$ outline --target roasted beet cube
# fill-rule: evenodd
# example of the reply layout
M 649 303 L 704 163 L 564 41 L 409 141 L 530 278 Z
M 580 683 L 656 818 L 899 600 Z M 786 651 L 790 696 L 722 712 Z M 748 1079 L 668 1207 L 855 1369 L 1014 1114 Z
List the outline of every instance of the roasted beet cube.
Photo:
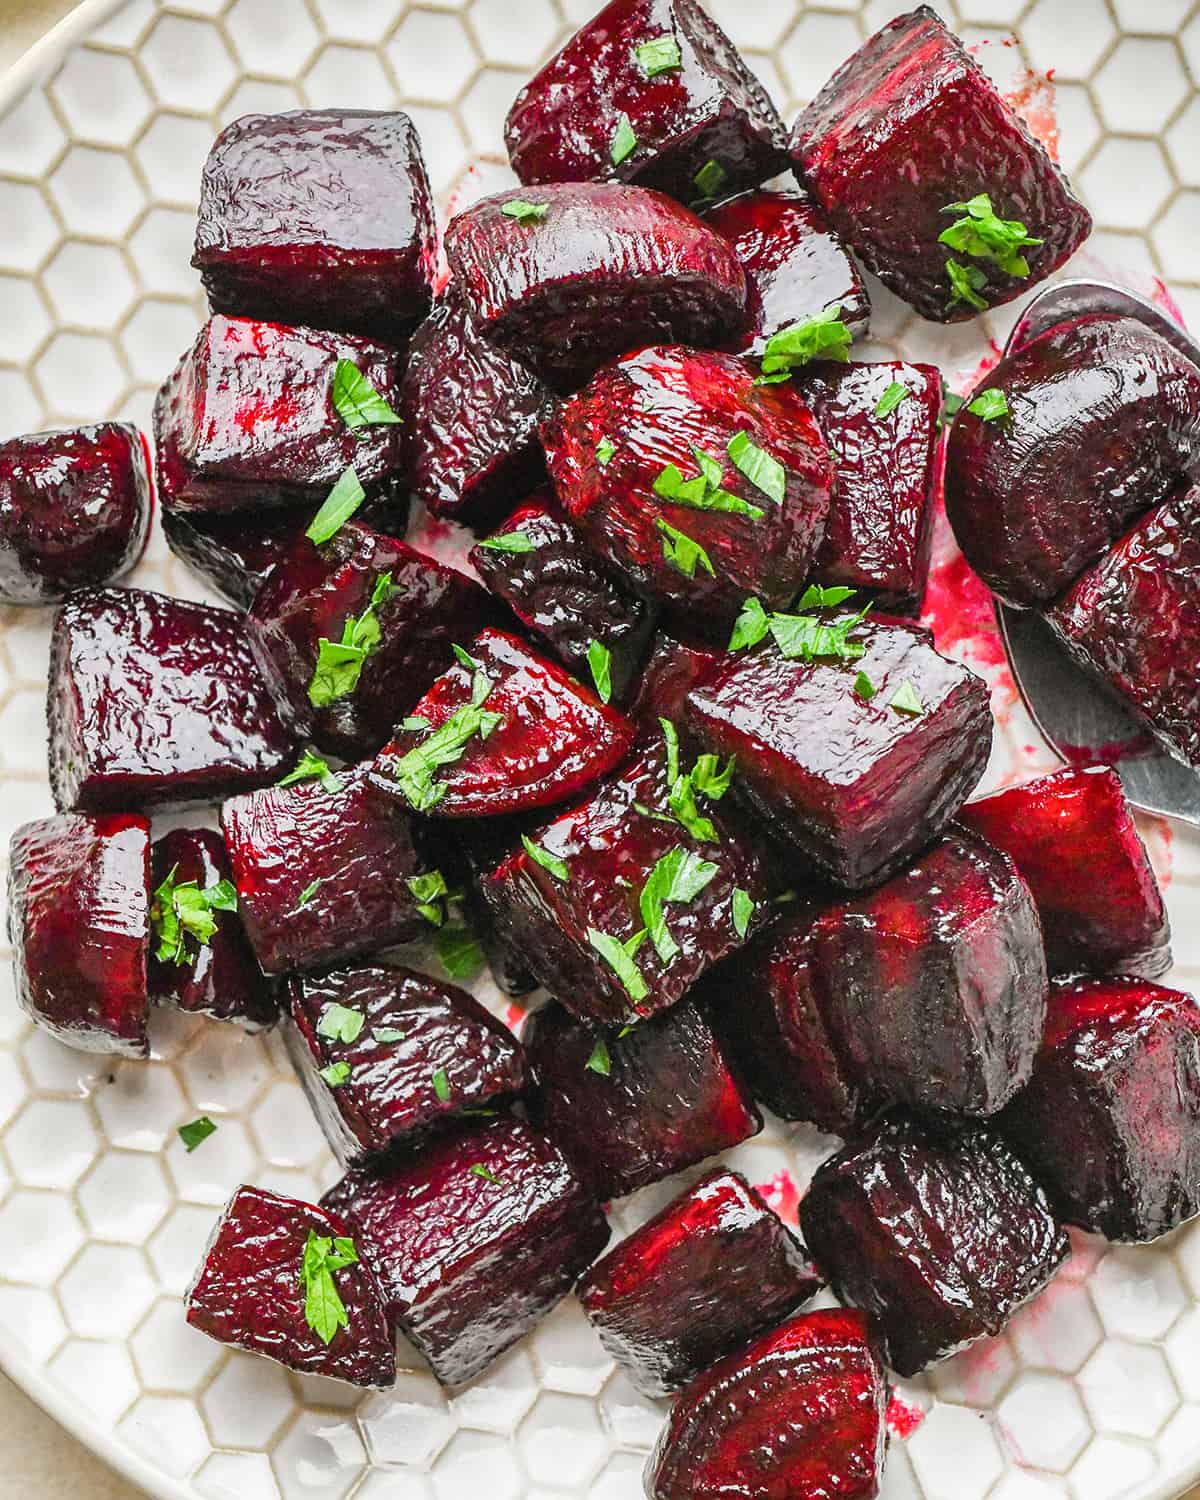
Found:
M 1117 775 L 1109 767 L 1064 770 L 963 806 L 959 819 L 1009 856 L 1029 887 L 1040 915 L 1050 973 L 1116 972 L 1154 978 L 1170 967 L 1170 928 L 1162 896 Z
M 186 1299 L 187 1322 L 218 1341 L 265 1356 L 303 1374 L 329 1377 L 364 1387 L 391 1387 L 396 1379 L 394 1344 L 380 1287 L 340 1218 L 316 1206 L 246 1185 L 236 1191 L 217 1226 Z
M 400 542 L 352 521 L 320 548 L 301 536 L 280 560 L 256 596 L 245 623 L 250 645 L 286 718 L 321 747 L 350 761 L 374 753 L 389 739 L 393 728 L 453 660 L 452 645 L 470 640 L 494 613 L 494 606 L 477 583 Z M 343 649 L 348 636 L 352 651 Z
M 807 321 L 833 306 L 840 308 L 840 319 L 856 336 L 866 332 L 870 315 L 869 298 L 856 265 L 814 201 L 806 194 L 793 188 L 745 192 L 704 213 L 705 220 L 730 244 L 746 275 L 752 327 L 736 347 L 749 356 L 761 356 L 772 336 L 787 327 Z
M 851 1143 L 820 1166 L 800 1204 L 800 1222 L 807 1242 L 840 1299 L 869 1313 L 886 1363 L 906 1377 L 984 1337 L 997 1334 L 1018 1307 L 1042 1289 L 1069 1254 L 1068 1237 L 1054 1220 L 1045 1196 L 1004 1140 L 983 1129 L 972 1129 L 942 1141 L 926 1136 L 907 1122 L 886 1122 L 874 1138 Z
M 199 268 L 213 311 L 368 334 L 395 340 L 402 337 L 427 310 L 435 261 L 436 233 L 430 190 L 417 132 L 406 113 L 346 110 L 300 110 L 272 115 L 246 115 L 226 126 L 214 144 L 204 167 L 193 266 Z
M 14 832 L 9 853 L 8 930 L 14 956 L 16 999 L 34 1022 L 68 1044 L 84 1050 L 140 1056 L 147 1055 L 147 953 L 150 893 L 149 821 L 133 814 L 97 816 L 67 815 L 27 823 Z
M 1099 314 L 1059 324 L 1001 361 L 982 383 L 1004 394 L 1010 416 L 987 420 L 965 405 L 955 419 L 948 447 L 945 487 L 947 513 L 967 561 L 997 595 L 1018 606 L 1048 605 L 1101 556 L 1138 514 L 1170 498 L 1186 474 L 1200 475 L 1200 370 L 1163 338 L 1135 319 Z
M 737 1076 L 732 1072 L 710 1025 L 694 1005 L 685 1003 L 622 1034 L 597 1032 L 556 1003 L 533 1014 L 523 1034 L 538 1088 L 533 1107 L 536 1119 L 563 1149 L 582 1178 L 601 1200 L 624 1195 L 740 1143 L 761 1130 L 762 1120 Z
M 155 1000 L 188 1012 L 239 1023 L 253 1030 L 274 1024 L 279 1012 L 276 986 L 260 970 L 234 902 L 208 900 L 189 926 L 179 918 L 187 915 L 195 897 L 179 899 L 178 892 L 217 893 L 218 886 L 231 880 L 231 869 L 222 837 L 213 830 L 179 828 L 156 840 L 152 852 L 151 956 L 149 970 L 150 993 Z
M 1144 1242 L 1159 1238 L 1200 1211 L 1200 1012 L 1192 996 L 1128 976 L 1060 983 L 1052 989 L 1047 1027 L 1031 1081 L 1003 1113 L 998 1124 L 1045 1189 L 1059 1218 L 1117 1241 Z
M 579 1286 L 577 1294 L 609 1353 L 622 1364 L 639 1391 L 656 1398 L 676 1392 L 707 1367 L 795 1311 L 820 1288 L 821 1280 L 800 1244 L 739 1174 L 720 1168 L 708 1174 L 595 1264 Z
M 246 642 L 242 618 L 232 612 L 189 603 L 140 589 L 97 589 L 77 592 L 59 609 L 51 639 L 48 708 L 50 781 L 56 804 L 62 810 L 101 811 L 204 803 L 271 782 L 287 768 L 293 748 Z
M 964 47 L 928 6 L 922 6 L 888 24 L 844 64 L 796 121 L 791 144 L 794 165 L 824 206 L 836 231 L 893 292 L 934 322 L 956 321 L 1019 296 L 1066 261 L 1090 233 L 1093 221 L 1045 150 Z M 1004 226 L 989 236 L 970 232 L 951 245 L 939 237 L 966 217 L 969 202 L 987 194 Z M 1025 232 L 1006 228 L 1019 220 Z M 960 268 L 952 282 L 950 265 Z
M 337 773 L 340 791 L 327 790 L 319 779 L 268 789 L 224 803 L 221 819 L 243 921 L 261 967 L 270 974 L 330 965 L 417 937 L 426 925 L 410 882 L 427 870 L 413 846 L 409 821 L 397 804 L 371 787 L 364 766 Z
M 19 604 L 44 604 L 61 598 L 74 589 L 111 583 L 133 567 L 144 551 L 152 509 L 153 495 L 147 446 L 139 430 L 126 424 L 109 423 L 13 438 L 0 444 L 0 602 Z
M 661 631 L 655 636 L 653 648 L 639 681 L 637 696 L 630 708 L 631 717 L 657 734 L 660 719 L 664 717 L 683 724 L 687 697 L 692 688 L 713 675 L 723 659 L 723 653 L 678 640 Z
M 645 1487 L 649 1500 L 689 1500 L 720 1495 L 725 1500 L 872 1500 L 878 1495 L 887 1441 L 885 1419 L 889 1388 L 872 1347 L 864 1317 L 856 1311 L 829 1310 L 800 1315 L 719 1362 L 691 1383 L 674 1407 L 646 1468 Z
M 296 1068 L 335 1153 L 344 1166 L 355 1166 L 453 1115 L 486 1106 L 493 1099 L 522 1092 L 527 1082 L 523 1049 L 509 1031 L 465 991 L 406 968 L 366 965 L 290 980 L 288 1044 Z
M 542 430 L 549 468 L 564 509 L 591 549 L 629 578 L 635 589 L 655 595 L 686 614 L 690 624 L 723 634 L 750 593 L 781 609 L 793 599 L 808 575 L 825 534 L 833 484 L 832 461 L 812 414 L 790 384 L 756 385 L 757 369 L 736 356 L 674 347 L 649 347 L 623 357 L 599 372 Z
M 556 183 L 532 189 L 528 200 L 540 211 L 534 216 L 505 214 L 505 206 L 526 201 L 510 192 L 486 197 L 452 220 L 446 234 L 446 254 L 461 297 L 480 332 L 539 372 L 554 388 L 573 389 L 612 356 L 643 344 L 675 341 L 703 346 L 737 336 L 746 325 L 746 279 L 729 245 L 689 210 L 657 192 L 614 183 Z
M 273 506 L 320 504 L 350 465 L 365 488 L 376 489 L 401 467 L 401 429 L 398 423 L 370 423 L 352 430 L 333 404 L 334 380 L 339 361 L 350 361 L 393 409 L 399 397 L 396 352 L 368 340 L 309 328 L 217 316 L 208 321 L 158 394 L 154 415 L 159 487 L 164 505 L 178 512 L 225 512 Z
M 771 823 L 772 831 L 807 854 L 822 872 L 852 889 L 870 886 L 896 870 L 942 831 L 982 775 L 991 748 L 992 724 L 987 688 L 972 672 L 936 652 L 926 631 L 896 620 L 867 620 L 849 633 L 865 654 L 850 661 L 787 659 L 773 643 L 730 655 L 716 675 L 690 692 L 688 724 L 709 750 L 737 757 L 736 790 Z
M 350 1174 L 327 1194 L 324 1203 L 347 1219 L 380 1278 L 391 1316 L 445 1384 L 458 1384 L 474 1378 L 554 1307 L 603 1248 L 610 1234 L 603 1215 L 554 1143 L 518 1119 L 504 1117 L 434 1141 L 424 1151 L 377 1175 Z

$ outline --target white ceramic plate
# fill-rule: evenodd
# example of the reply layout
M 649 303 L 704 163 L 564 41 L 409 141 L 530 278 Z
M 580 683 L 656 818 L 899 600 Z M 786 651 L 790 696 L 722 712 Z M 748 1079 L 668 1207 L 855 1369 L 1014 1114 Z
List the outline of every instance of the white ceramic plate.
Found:
M 335 1176 L 333 1165 L 277 1042 L 165 1014 L 156 1017 L 151 1063 L 113 1063 L 69 1051 L 27 1025 L 15 1005 L 5 962 L 0 999 L 0 1364 L 86 1443 L 157 1497 L 245 1500 L 534 1500 L 639 1500 L 641 1465 L 664 1412 L 634 1395 L 571 1300 L 472 1387 L 448 1400 L 410 1353 L 394 1393 L 366 1397 L 218 1346 L 185 1327 L 180 1297 L 224 1199 L 243 1180 L 312 1198 Z M 0 432 L 121 415 L 147 425 L 152 396 L 204 314 L 189 256 L 199 167 L 217 128 L 246 110 L 346 104 L 411 110 L 444 206 L 509 182 L 499 135 L 505 109 L 529 71 L 595 8 L 592 0 L 127 0 L 88 0 L 0 88 Z M 1151 1249 L 1113 1250 L 1080 1237 L 1068 1268 L 1006 1333 L 900 1391 L 885 1500 L 1166 1499 L 1200 1474 L 1200 1224 Z M 1062 160 L 1095 213 L 1099 232 L 1070 269 L 1104 272 L 1179 303 L 1200 324 L 1200 183 L 1200 15 L 1180 0 L 950 0 L 940 8 L 1043 131 L 1058 129 Z M 849 0 L 709 0 L 790 119 L 842 59 L 903 5 Z M 44 611 L 0 611 L 0 850 L 17 823 L 50 812 L 42 720 L 49 617 Z M 939 640 L 989 678 L 1001 727 L 989 785 L 1053 765 L 1017 706 L 982 597 L 943 534 L 931 600 Z M 859 357 L 889 349 L 938 363 L 964 389 L 1007 332 L 1011 312 L 947 330 L 925 324 L 876 287 L 873 339 Z M 1150 822 L 1143 826 L 1172 909 L 1180 985 L 1200 984 L 1200 838 Z M 774 1123 L 730 1157 L 794 1223 L 796 1198 L 830 1141 Z M 195 599 L 204 591 L 156 535 L 135 582 Z M 628 1230 L 679 1189 L 674 1181 L 620 1204 L 615 1228 Z M 175 1129 L 205 1111 L 220 1129 L 189 1157 Z

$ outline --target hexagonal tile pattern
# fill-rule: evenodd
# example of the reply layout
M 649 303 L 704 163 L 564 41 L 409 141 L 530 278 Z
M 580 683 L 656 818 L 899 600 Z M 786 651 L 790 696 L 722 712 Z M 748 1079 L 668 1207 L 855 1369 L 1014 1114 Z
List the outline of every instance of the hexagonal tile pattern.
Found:
M 451 14 L 414 10 L 404 18 L 388 45 L 387 54 L 400 87 L 408 96 L 434 102 L 454 100 L 469 82 L 481 59 L 461 18 Z
M 1169 1418 L 1178 1400 L 1178 1392 L 1163 1353 L 1154 1348 L 1111 1339 L 1096 1352 L 1080 1372 L 1078 1379 L 1084 1400 L 1098 1427 L 1104 1430 L 1141 1438 L 1151 1438 Z
M 50 89 L 75 137 L 102 145 L 123 146 L 133 141 L 146 117 L 151 101 L 132 60 L 126 56 L 82 48 L 69 56 Z
M 1175 42 L 1127 38 L 1117 46 L 1095 76 L 1094 87 L 1106 123 L 1112 130 L 1132 133 L 1152 133 L 1161 130 L 1191 92 Z M 1153 88 L 1144 86 L 1149 78 L 1153 78 Z
M 1030 1373 L 1020 1377 L 999 1405 L 997 1412 L 998 1425 L 1010 1448 L 1021 1463 L 1058 1473 L 1066 1473 L 1093 1435 L 1086 1411 L 1072 1383 L 1064 1377 Z
M 1150 1341 L 1162 1339 L 1186 1306 L 1186 1294 L 1179 1272 L 1171 1262 L 1140 1247 L 1112 1249 L 1100 1263 L 1089 1283 L 1089 1288 L 1105 1329 L 1112 1334 L 1138 1340 Z
M 69 1328 L 80 1337 L 103 1339 L 124 1338 L 133 1331 L 154 1300 L 155 1288 L 148 1266 L 137 1250 L 127 1247 L 95 1244 L 86 1248 L 59 1283 L 59 1296 Z

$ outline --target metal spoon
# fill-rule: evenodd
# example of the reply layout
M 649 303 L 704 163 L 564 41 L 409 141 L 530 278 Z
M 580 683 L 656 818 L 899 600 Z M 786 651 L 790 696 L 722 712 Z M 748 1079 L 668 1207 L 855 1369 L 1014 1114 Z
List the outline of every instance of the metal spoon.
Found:
M 1130 802 L 1145 811 L 1178 818 L 1200 827 L 1200 774 L 1166 753 L 1128 709 L 1113 695 L 1077 667 L 1044 621 L 1035 611 L 1015 610 L 996 602 L 996 616 L 1013 676 L 1028 711 L 1047 742 L 1069 764 L 1101 759 L 1115 767 Z M 1100 281 L 1079 279 L 1053 284 L 1027 304 L 1003 351 L 1010 355 L 1048 329 L 1068 319 L 1093 313 L 1117 313 L 1140 320 L 1199 365 L 1200 345 L 1158 307 L 1125 289 Z

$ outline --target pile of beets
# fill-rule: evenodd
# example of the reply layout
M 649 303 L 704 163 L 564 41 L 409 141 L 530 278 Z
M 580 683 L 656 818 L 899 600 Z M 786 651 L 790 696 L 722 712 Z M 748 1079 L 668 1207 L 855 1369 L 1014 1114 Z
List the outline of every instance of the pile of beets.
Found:
M 918 626 L 946 414 L 936 367 L 848 358 L 871 313 L 860 263 L 929 320 L 957 321 L 1021 295 L 1079 247 L 1091 222 L 1058 170 L 953 35 L 924 7 L 889 24 L 841 68 L 788 134 L 764 91 L 695 0 L 612 0 L 518 95 L 505 134 L 520 186 L 473 203 L 446 230 L 444 286 L 420 142 L 404 113 L 309 111 L 238 119 L 216 141 L 204 172 L 195 255 L 213 313 L 158 394 L 153 446 L 122 424 L 20 438 L 0 446 L 0 596 L 12 603 L 58 602 L 49 675 L 49 765 L 58 816 L 20 827 L 10 849 L 10 922 L 20 1002 L 38 1024 L 81 1049 L 144 1057 L 152 1004 L 259 1028 L 277 1023 L 345 1175 L 317 1206 L 243 1186 L 227 1207 L 187 1299 L 194 1326 L 301 1371 L 386 1388 L 399 1328 L 449 1386 L 473 1379 L 571 1291 L 641 1392 L 679 1397 L 645 1479 L 650 1500 L 849 1500 L 876 1495 L 885 1451 L 886 1366 L 907 1376 L 997 1330 L 1064 1262 L 1070 1224 L 1122 1241 L 1153 1240 L 1200 1211 L 1200 1011 L 1158 982 L 1171 960 L 1164 903 L 1113 771 L 1075 768 L 968 803 L 989 759 L 993 726 L 986 686 Z M 1139 324 L 1096 317 L 1061 325 L 1000 365 L 951 425 L 946 501 L 963 551 L 999 596 L 1039 610 L 1184 759 L 1200 751 L 1200 370 Z M 844 1138 L 801 1200 L 802 1243 L 737 1173 L 715 1165 L 609 1253 L 605 1203 L 719 1154 L 762 1129 L 760 1106 Z M 236 608 L 225 611 L 112 584 L 142 553 L 156 489 L 169 545 Z M 468 993 L 384 952 L 432 935 L 450 978 L 471 979 L 484 961 L 509 995 L 549 990 L 519 1040 Z M 411 501 L 475 532 L 468 573 L 406 542 Z M 152 833 L 152 813 L 219 803 L 221 827 Z M 828 1284 L 842 1308 L 801 1311 Z

